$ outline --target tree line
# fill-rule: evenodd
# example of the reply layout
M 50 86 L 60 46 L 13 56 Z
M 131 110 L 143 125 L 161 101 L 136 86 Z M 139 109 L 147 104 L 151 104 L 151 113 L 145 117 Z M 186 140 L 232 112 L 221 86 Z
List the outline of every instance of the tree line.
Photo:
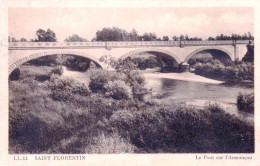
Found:
M 111 28 L 107 27 L 97 31 L 95 37 L 90 41 L 170 41 L 168 40 L 177 41 L 201 41 L 202 39 L 203 38 L 195 37 L 189 37 L 186 33 L 186 35 L 182 34 L 179 36 L 174 35 L 170 40 L 170 36 L 163 36 L 162 38 L 158 38 L 156 34 L 152 32 L 148 32 L 143 34 L 144 35 L 139 35 L 137 31 L 133 29 L 129 32 L 123 29 L 121 29 L 117 27 L 113 27 Z M 8 42 L 29 42 L 27 41 L 34 42 L 57 42 L 56 34 L 51 29 L 47 29 L 46 31 L 42 29 L 37 29 L 36 34 L 37 38 L 28 40 L 24 38 L 22 38 L 19 40 L 14 37 L 8 37 Z M 246 33 L 242 34 L 244 35 L 237 34 L 227 35 L 221 34 L 215 37 L 208 37 L 207 41 L 208 40 L 212 41 L 213 40 L 254 40 L 254 37 L 252 36 L 250 32 Z M 67 42 L 87 42 L 88 40 L 76 34 L 72 34 L 72 35 L 67 37 L 64 41 Z
M 250 32 L 246 33 L 242 34 L 244 35 L 237 34 L 233 34 L 230 36 L 225 35 L 223 34 L 219 35 L 214 38 L 212 37 L 210 37 L 207 39 L 212 41 L 213 40 L 254 40 L 254 36 L 252 36 Z
M 36 34 L 37 38 L 33 39 L 30 39 L 29 42 L 57 42 L 57 40 L 55 32 L 48 28 L 46 31 L 42 29 L 38 29 L 36 32 Z M 25 38 L 24 37 L 19 40 L 14 37 L 12 37 L 8 36 L 8 42 L 27 42 L 29 41 Z

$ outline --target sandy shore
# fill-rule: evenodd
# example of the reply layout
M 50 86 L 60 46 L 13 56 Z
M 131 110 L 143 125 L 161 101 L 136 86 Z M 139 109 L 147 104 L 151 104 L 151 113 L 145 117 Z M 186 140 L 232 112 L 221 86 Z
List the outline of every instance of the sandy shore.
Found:
M 188 72 L 180 73 L 161 73 L 148 70 L 144 70 L 146 71 L 141 71 L 139 72 L 145 76 L 145 77 L 156 78 L 164 78 L 177 80 L 190 81 L 206 83 L 213 84 L 220 84 L 224 82 L 222 81 L 215 80 L 207 78 L 197 75 L 193 73 Z M 84 83 L 85 79 L 81 79 L 85 77 L 85 73 L 82 73 L 74 71 L 70 71 L 63 67 L 63 76 L 70 77 L 72 77 L 77 80 Z
M 215 80 L 207 78 L 206 78 L 202 76 L 197 75 L 193 73 L 186 72 L 184 73 L 141 73 L 146 77 L 162 78 L 173 79 L 177 80 L 190 81 L 206 83 L 213 84 L 220 84 L 224 82 L 222 81 Z

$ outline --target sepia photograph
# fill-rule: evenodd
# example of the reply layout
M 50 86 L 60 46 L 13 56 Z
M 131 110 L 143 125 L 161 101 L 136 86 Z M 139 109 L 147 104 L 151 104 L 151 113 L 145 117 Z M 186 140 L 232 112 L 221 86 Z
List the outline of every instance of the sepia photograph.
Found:
M 205 153 L 255 153 L 254 91 L 254 7 L 170 7 L 167 8 L 8 8 L 8 86 L 9 96 L 8 127 L 8 154 L 112 154 Z

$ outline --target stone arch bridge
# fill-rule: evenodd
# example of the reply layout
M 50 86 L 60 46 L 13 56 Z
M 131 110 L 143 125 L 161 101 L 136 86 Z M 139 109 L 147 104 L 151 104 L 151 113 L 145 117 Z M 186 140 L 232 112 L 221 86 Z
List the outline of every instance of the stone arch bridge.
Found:
M 117 59 L 122 59 L 135 54 L 145 52 L 155 52 L 165 54 L 169 56 L 175 60 L 179 64 L 186 62 L 194 55 L 202 51 L 209 50 L 217 50 L 222 52 L 228 55 L 232 61 L 241 60 L 246 53 L 247 49 L 246 45 L 250 42 L 248 40 L 234 41 L 229 40 L 227 41 L 148 41 L 116 42 L 10 42 L 8 47 L 9 53 L 9 74 L 16 68 L 22 64 L 30 60 L 35 59 L 39 57 L 50 55 L 61 54 L 71 54 L 88 58 L 94 61 L 100 65 L 104 69 L 112 69 L 111 67 L 104 63 L 100 61 L 100 58 L 105 55 L 109 55 Z

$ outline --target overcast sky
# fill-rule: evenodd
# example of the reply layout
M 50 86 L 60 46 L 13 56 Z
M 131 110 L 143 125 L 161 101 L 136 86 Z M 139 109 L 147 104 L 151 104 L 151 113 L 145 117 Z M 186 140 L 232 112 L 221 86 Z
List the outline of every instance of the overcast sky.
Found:
M 138 34 L 141 35 L 146 32 L 154 32 L 159 38 L 165 35 L 171 38 L 174 35 L 187 34 L 191 37 L 201 37 L 205 39 L 210 36 L 216 37 L 214 36 L 221 34 L 231 35 L 233 33 L 243 34 L 245 32 L 251 32 L 253 35 L 253 27 L 254 17 L 253 8 L 220 8 L 13 8 L 9 9 L 9 36 L 15 37 L 18 39 L 24 37 L 29 40 L 36 38 L 35 32 L 40 28 L 46 30 L 49 28 L 55 32 L 59 42 L 62 41 L 71 34 L 76 34 L 89 40 L 95 37 L 96 30 L 100 30 L 104 27 L 111 27 L 116 26 L 130 32 L 133 28 L 137 30 Z

